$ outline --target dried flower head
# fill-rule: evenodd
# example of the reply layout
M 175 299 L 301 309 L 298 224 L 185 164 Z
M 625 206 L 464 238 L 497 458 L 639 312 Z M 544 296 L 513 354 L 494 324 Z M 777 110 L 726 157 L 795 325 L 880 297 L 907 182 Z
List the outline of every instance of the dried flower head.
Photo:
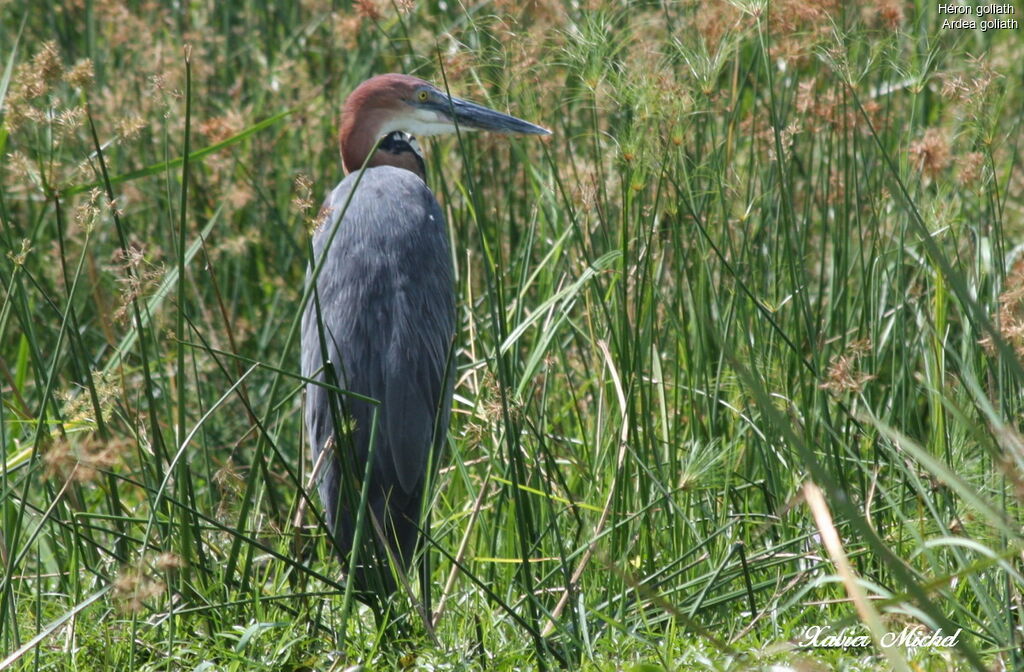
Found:
M 72 68 L 65 73 L 64 78 L 70 85 L 80 89 L 85 89 L 92 85 L 94 78 L 94 68 L 91 59 L 85 58 L 76 62 Z
M 85 108 L 82 106 L 74 106 L 61 111 L 57 115 L 55 119 L 57 128 L 61 136 L 71 136 L 83 125 L 85 118 Z
M 1024 358 L 1024 257 L 1016 261 L 1004 282 L 1003 290 L 999 297 L 999 308 L 994 321 L 999 331 L 1001 338 L 1014 348 L 1019 357 Z M 980 340 L 980 344 L 991 354 L 996 354 L 995 343 L 991 337 L 987 336 Z
M 331 221 L 334 210 L 332 207 L 325 202 L 318 212 L 315 218 L 311 221 L 308 233 L 311 235 L 321 229 L 330 221 Z
M 941 96 L 955 100 L 961 100 L 965 99 L 969 96 L 971 88 L 968 83 L 962 75 L 957 74 L 953 75 L 948 75 L 942 78 Z
M 156 286 L 164 274 L 165 270 L 162 265 L 157 265 L 147 261 L 144 249 L 137 244 L 130 244 L 127 249 L 118 248 L 113 254 L 113 262 L 104 269 L 119 276 L 117 282 L 121 285 L 120 306 L 114 314 L 115 320 L 122 321 L 127 318 L 131 304 L 148 290 Z M 112 212 L 120 213 L 115 202 L 108 202 L 108 206 Z
M 88 234 L 92 231 L 100 212 L 99 202 L 102 192 L 98 187 L 92 189 L 85 200 L 74 209 L 73 220 L 75 224 Z
M 103 441 L 92 432 L 74 434 L 74 439 L 63 437 L 56 438 L 43 454 L 44 477 L 64 482 L 69 481 L 83 483 L 94 482 L 100 473 L 123 463 L 125 455 L 132 445 L 127 441 Z M 74 405 L 75 401 L 65 398 L 65 406 Z
M 873 25 L 880 25 L 890 30 L 898 28 L 904 21 L 904 11 L 900 0 L 875 0 L 862 4 L 861 15 L 866 24 Z
M 199 126 L 199 132 L 208 138 L 209 141 L 214 144 L 224 141 L 240 133 L 245 126 L 245 122 L 243 117 L 238 111 L 231 111 L 226 114 L 218 117 L 213 117 L 202 122 Z
M 120 609 L 126 613 L 137 613 L 141 612 L 146 601 L 159 597 L 164 593 L 166 587 L 162 581 L 146 576 L 139 568 L 124 568 L 113 583 L 113 596 Z
M 178 555 L 171 552 L 164 552 L 156 556 L 153 561 L 155 568 L 159 571 L 164 572 L 178 570 L 185 566 L 184 560 Z
M 927 176 L 934 178 L 946 168 L 950 162 L 950 147 L 942 131 L 937 128 L 929 128 L 921 139 L 912 143 L 909 149 L 909 153 L 915 166 Z
M 48 93 L 52 84 L 61 76 L 62 66 L 55 42 L 50 41 L 45 43 L 30 61 L 19 66 L 15 73 L 12 86 L 6 102 L 9 117 L 12 111 L 16 112 L 15 119 L 19 121 L 22 116 L 31 116 L 30 111 L 22 108 L 30 107 L 33 100 Z M 9 119 L 8 124 L 13 122 Z
M 359 16 L 348 12 L 335 12 L 332 16 L 332 21 L 330 25 L 331 33 L 331 39 L 337 48 L 344 50 L 350 50 L 356 47 L 360 28 L 361 20 Z
M 37 183 L 39 179 L 39 174 L 37 165 L 20 151 L 16 150 L 9 153 L 6 158 L 7 162 L 7 167 L 10 175 L 21 181 Z M 8 114 L 6 121 L 10 121 L 10 114 Z
M 139 114 L 133 114 L 129 116 L 120 118 L 115 122 L 115 129 L 118 136 L 124 140 L 132 140 L 138 137 L 139 133 L 147 126 L 147 122 Z
M 801 123 L 797 120 L 792 120 L 779 134 L 778 145 L 782 152 L 783 156 L 782 158 L 787 160 L 791 157 L 795 136 L 801 132 Z M 778 159 L 774 137 L 768 140 L 768 156 L 771 161 L 777 161 Z
M 374 21 L 380 21 L 383 17 L 383 12 L 375 0 L 355 0 L 355 7 L 359 16 Z
M 880 0 L 877 5 L 879 15 L 883 21 L 890 29 L 894 29 L 903 23 L 905 17 L 901 0 Z
M 861 357 L 870 351 L 870 340 L 862 339 L 850 343 L 844 352 L 833 356 L 830 361 L 825 381 L 819 385 L 819 389 L 824 389 L 836 395 L 849 391 L 857 393 L 862 391 L 865 383 L 876 378 L 876 376 L 859 370 L 857 366 Z
M 55 41 L 47 41 L 42 46 L 39 52 L 36 53 L 31 63 L 33 69 L 40 78 L 48 84 L 51 84 L 60 78 L 63 70 L 63 65 L 60 58 Z
M 314 203 L 312 195 L 313 185 L 312 179 L 307 175 L 300 173 L 295 178 L 293 184 L 293 190 L 294 194 L 292 203 L 302 216 L 306 216 L 313 207 Z
M 957 172 L 958 178 L 961 184 L 966 187 L 971 187 L 977 184 L 981 178 L 986 156 L 980 152 L 971 152 L 959 158 L 957 162 Z
M 32 248 L 30 239 L 22 239 L 20 249 L 17 253 L 12 250 L 8 251 L 7 256 L 14 264 L 16 266 L 23 266 Z

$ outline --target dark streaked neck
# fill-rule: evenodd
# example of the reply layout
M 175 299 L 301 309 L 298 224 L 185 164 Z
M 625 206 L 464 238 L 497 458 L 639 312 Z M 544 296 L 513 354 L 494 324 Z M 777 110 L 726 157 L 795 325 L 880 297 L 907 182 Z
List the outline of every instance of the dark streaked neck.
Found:
M 386 136 L 379 144 L 376 151 L 368 163 L 368 167 L 388 165 L 407 170 L 415 174 L 425 181 L 425 163 L 419 151 L 415 138 L 401 131 L 395 131 Z

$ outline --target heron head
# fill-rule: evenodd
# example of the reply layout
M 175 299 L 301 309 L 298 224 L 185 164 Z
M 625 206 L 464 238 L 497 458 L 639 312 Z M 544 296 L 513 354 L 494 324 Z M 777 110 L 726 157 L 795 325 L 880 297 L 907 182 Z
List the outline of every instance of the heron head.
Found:
M 360 168 L 379 139 L 388 137 L 395 133 L 403 133 L 412 136 L 427 136 L 454 132 L 458 129 L 540 135 L 551 134 L 547 129 L 477 104 L 450 96 L 422 79 L 402 74 L 386 74 L 373 77 L 360 84 L 347 99 L 343 109 L 340 139 L 343 161 L 348 172 L 354 172 Z M 369 165 L 376 165 L 372 158 Z

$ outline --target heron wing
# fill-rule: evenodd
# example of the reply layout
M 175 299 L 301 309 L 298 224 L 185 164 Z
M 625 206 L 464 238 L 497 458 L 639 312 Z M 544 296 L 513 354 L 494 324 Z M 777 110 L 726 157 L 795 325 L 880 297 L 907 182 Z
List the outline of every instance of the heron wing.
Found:
M 418 495 L 431 447 L 442 442 L 450 413 L 451 375 L 446 374 L 454 328 L 454 299 L 450 249 L 443 215 L 434 197 L 417 175 L 400 169 L 383 166 L 367 170 L 353 195 L 357 174 L 349 175 L 333 192 L 325 205 L 330 213 L 313 239 L 314 258 L 322 261 L 317 284 L 320 312 L 310 300 L 303 318 L 303 371 L 307 376 L 319 369 L 322 361 L 317 320 L 322 321 L 329 359 L 343 388 L 380 400 L 373 472 L 380 488 L 400 487 L 402 495 Z M 307 424 L 316 455 L 334 431 L 322 386 L 310 385 L 307 396 Z M 362 402 L 347 402 L 346 407 L 355 424 L 355 448 L 359 459 L 366 459 L 373 405 Z

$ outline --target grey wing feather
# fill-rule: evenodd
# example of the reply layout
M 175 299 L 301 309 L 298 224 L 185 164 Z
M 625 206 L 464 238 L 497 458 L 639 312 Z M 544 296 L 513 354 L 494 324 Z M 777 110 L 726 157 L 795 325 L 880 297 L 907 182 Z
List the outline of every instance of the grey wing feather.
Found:
M 379 486 L 390 487 L 388 507 L 407 506 L 420 495 L 430 448 L 442 444 L 449 419 L 452 379 L 449 360 L 454 329 L 454 301 L 451 254 L 444 219 L 436 200 L 419 177 L 408 171 L 384 166 L 367 170 L 345 210 L 356 176 L 351 174 L 332 193 L 324 206 L 331 210 L 313 240 L 314 260 L 324 260 L 316 283 L 320 312 L 311 298 L 302 323 L 302 374 L 322 380 L 320 333 L 318 318 L 322 322 L 326 351 L 342 388 L 380 400 L 373 475 Z M 307 388 L 307 425 L 315 457 L 334 432 L 326 389 L 311 383 Z M 355 424 L 355 450 L 360 462 L 366 457 L 373 408 L 371 404 L 346 401 L 346 407 Z M 320 487 L 332 526 L 334 517 L 330 509 L 337 497 L 338 476 L 331 464 Z

